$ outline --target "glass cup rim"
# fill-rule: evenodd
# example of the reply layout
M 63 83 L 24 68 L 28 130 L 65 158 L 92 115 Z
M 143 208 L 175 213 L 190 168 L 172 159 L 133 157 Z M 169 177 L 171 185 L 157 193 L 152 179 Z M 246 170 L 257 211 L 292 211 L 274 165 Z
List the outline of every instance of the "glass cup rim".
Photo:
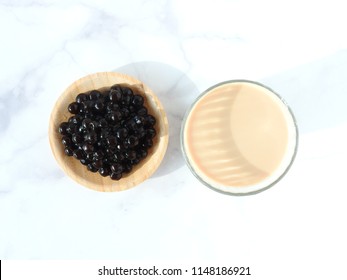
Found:
M 286 101 L 276 92 L 271 88 L 259 82 L 251 80 L 245 79 L 234 79 L 230 80 L 227 80 L 216 84 L 208 88 L 204 91 L 198 95 L 198 96 L 185 112 L 182 123 L 180 133 L 180 145 L 182 154 L 185 161 L 188 167 L 194 176 L 203 184 L 209 188 L 217 192 L 228 195 L 235 196 L 244 196 L 256 194 L 264 191 L 268 189 L 278 183 L 288 172 L 293 164 L 297 154 L 298 149 L 299 135 L 299 131 L 296 119 L 294 115 L 292 110 Z M 187 155 L 187 154 L 184 142 L 184 133 L 188 118 L 192 110 L 199 101 L 211 91 L 214 89 L 227 84 L 232 84 L 235 83 L 248 83 L 256 85 L 262 87 L 266 89 L 277 97 L 286 108 L 288 111 L 293 123 L 295 134 L 295 139 L 294 148 L 290 160 L 288 164 L 284 170 L 278 178 L 266 186 L 256 190 L 248 192 L 230 192 L 221 190 L 213 186 L 207 182 L 196 172 L 194 168 L 191 164 Z

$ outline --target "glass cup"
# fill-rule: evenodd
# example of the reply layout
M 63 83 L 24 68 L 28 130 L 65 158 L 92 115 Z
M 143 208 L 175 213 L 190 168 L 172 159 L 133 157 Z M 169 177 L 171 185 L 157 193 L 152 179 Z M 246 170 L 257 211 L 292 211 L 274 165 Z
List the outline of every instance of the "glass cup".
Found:
M 189 108 L 184 118 L 181 130 L 181 146 L 184 157 L 188 166 L 194 175 L 205 185 L 224 194 L 237 195 L 247 195 L 257 193 L 269 188 L 280 181 L 288 171 L 294 160 L 297 151 L 298 139 L 298 131 L 294 115 L 283 99 L 271 89 L 257 82 L 246 80 L 231 80 L 214 85 L 201 94 Z

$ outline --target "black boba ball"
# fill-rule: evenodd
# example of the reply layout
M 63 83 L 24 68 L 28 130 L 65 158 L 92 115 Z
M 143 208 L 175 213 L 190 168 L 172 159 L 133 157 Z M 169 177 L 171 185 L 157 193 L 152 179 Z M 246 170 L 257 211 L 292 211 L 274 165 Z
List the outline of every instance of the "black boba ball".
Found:
M 106 138 L 106 142 L 108 146 L 113 147 L 115 147 L 117 144 L 117 139 L 116 137 L 111 135 L 112 136 L 109 136 Z
M 108 122 L 105 120 L 107 119 L 101 118 L 98 123 L 98 127 L 102 129 L 108 127 Z
M 141 159 L 142 159 L 146 157 L 147 157 L 148 154 L 146 150 L 144 149 L 139 149 L 137 153 L 137 156 L 138 154 Z
M 122 116 L 121 112 L 119 111 L 113 111 L 109 113 L 106 116 L 106 117 L 110 123 L 115 124 L 119 122 L 121 120 Z
M 80 134 L 76 133 L 72 135 L 72 142 L 76 144 L 79 144 L 83 142 L 83 138 Z
M 78 125 L 82 122 L 83 118 L 79 115 L 75 115 L 73 116 L 68 119 L 68 123 L 72 123 L 73 124 Z
M 114 173 L 118 174 L 123 172 L 123 166 L 119 163 L 115 163 L 111 165 L 110 168 L 112 173 Z
M 96 151 L 93 153 L 93 159 L 98 160 L 100 160 L 104 158 L 105 156 L 105 154 L 101 149 Z
M 98 169 L 102 167 L 103 165 L 103 160 L 99 159 L 100 160 L 96 160 L 92 162 L 92 165 L 96 168 Z
M 148 111 L 145 107 L 142 107 L 137 111 L 137 115 L 142 116 L 143 116 L 147 115 Z
M 108 176 L 110 173 L 110 169 L 108 167 L 104 166 L 102 167 L 100 167 L 99 170 L 100 175 L 104 177 Z
M 66 132 L 69 134 L 73 134 L 78 131 L 78 126 L 72 123 L 69 123 L 66 129 Z
M 137 154 L 135 150 L 129 150 L 125 152 L 125 154 L 126 158 L 130 160 L 134 160 L 137 156 Z
M 125 158 L 125 156 L 122 152 L 118 151 L 114 152 L 111 156 L 112 160 L 117 163 L 121 163 Z
M 62 137 L 62 143 L 65 147 L 69 147 L 70 146 L 72 142 L 70 137 L 65 135 L 65 136 Z
M 130 130 L 136 130 L 137 126 L 136 122 L 132 119 L 128 120 L 125 124 L 126 128 L 128 128 Z
M 155 125 L 156 123 L 156 118 L 155 120 L 154 116 L 150 115 L 147 115 L 145 118 L 145 124 L 147 127 L 151 127 Z
M 83 165 L 87 165 L 91 163 L 91 161 L 90 160 L 86 158 L 82 158 L 80 161 Z
M 87 130 L 89 129 L 90 125 L 92 122 L 93 121 L 89 118 L 85 118 L 84 120 L 83 118 L 82 124 L 83 128 Z
M 128 118 L 130 114 L 130 110 L 124 107 L 120 109 L 121 115 L 122 113 L 122 118 L 125 119 L 127 119 Z
M 153 142 L 151 138 L 146 138 L 142 143 L 142 147 L 144 148 L 148 148 L 147 149 L 153 146 Z
M 121 90 L 116 89 L 112 89 L 112 87 L 109 93 L 109 97 L 108 95 L 110 101 L 114 103 L 116 103 L 120 102 L 122 98 L 122 94 Z
M 99 100 L 95 102 L 94 105 L 94 110 L 99 113 L 100 113 L 104 110 L 105 106 L 103 102 Z
M 88 100 L 88 95 L 83 93 L 79 94 L 76 96 L 76 102 L 78 103 L 82 103 L 84 101 Z
M 122 173 L 116 173 L 112 172 L 110 175 L 110 178 L 113 180 L 117 180 L 117 181 L 121 179 L 122 177 Z
M 73 114 L 77 114 L 79 111 L 80 106 L 79 103 L 75 102 L 71 102 L 73 103 L 70 103 L 68 107 L 68 111 Z
M 147 137 L 152 139 L 153 138 L 156 136 L 156 130 L 153 128 L 148 128 L 146 131 L 146 133 Z
M 77 159 L 79 160 L 83 158 L 84 156 L 84 155 L 83 151 L 79 149 L 75 149 L 73 152 L 73 156 Z
M 89 92 L 89 99 L 94 101 L 99 99 L 102 95 L 100 91 L 96 90 L 93 90 Z
M 130 135 L 126 140 L 127 145 L 128 143 L 128 147 L 133 148 L 139 144 L 139 140 L 138 137 L 134 136 L 135 135 Z
M 92 132 L 94 131 L 90 132 L 89 132 L 84 135 L 84 140 L 90 143 L 95 143 L 97 140 L 97 136 L 96 132 Z
M 139 108 L 140 107 L 144 104 L 144 98 L 140 95 L 134 95 L 132 102 L 133 105 L 134 103 L 135 107 Z
M 67 128 L 69 124 L 66 122 L 62 122 L 59 127 L 58 130 L 58 132 L 62 135 L 66 135 L 68 134 L 67 129 Z
M 121 139 L 125 139 L 127 136 L 129 132 L 128 131 L 126 128 L 122 127 L 123 128 L 119 128 L 116 132 L 116 134 L 117 138 Z
M 82 146 L 83 151 L 87 154 L 89 154 L 93 152 L 94 150 L 94 146 L 91 144 L 87 142 L 88 143 L 84 143 Z
M 129 161 L 125 162 L 124 161 L 123 168 L 123 172 L 125 173 L 129 173 L 131 172 L 133 167 L 132 166 L 131 162 Z
M 134 118 L 135 123 L 139 126 L 140 126 L 144 125 L 145 121 L 145 117 L 138 115 L 137 114 Z
M 64 149 L 64 151 L 65 155 L 69 156 L 73 156 L 73 150 L 71 148 L 67 147 Z
M 94 172 L 94 173 L 98 171 L 98 169 L 94 167 L 90 162 L 88 165 L 87 163 L 87 169 L 92 172 Z

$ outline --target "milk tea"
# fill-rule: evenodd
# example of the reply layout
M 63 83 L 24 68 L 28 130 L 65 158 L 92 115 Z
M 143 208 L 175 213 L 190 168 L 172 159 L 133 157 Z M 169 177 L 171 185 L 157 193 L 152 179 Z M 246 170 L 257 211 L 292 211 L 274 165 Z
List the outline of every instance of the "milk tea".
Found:
M 183 144 L 186 158 L 197 177 L 210 186 L 226 192 L 233 192 L 240 193 L 254 191 L 263 188 L 277 180 L 285 171 L 290 164 L 296 147 L 296 128 L 293 117 L 288 108 L 276 94 L 267 88 L 259 84 L 246 81 L 238 81 L 221 84 L 213 88 L 203 95 L 193 106 L 186 119 L 183 134 Z

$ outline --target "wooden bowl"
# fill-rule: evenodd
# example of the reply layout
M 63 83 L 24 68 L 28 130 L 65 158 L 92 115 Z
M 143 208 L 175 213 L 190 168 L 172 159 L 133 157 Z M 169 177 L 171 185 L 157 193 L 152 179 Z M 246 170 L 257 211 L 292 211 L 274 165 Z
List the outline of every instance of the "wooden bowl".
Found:
M 101 72 L 86 76 L 76 81 L 67 88 L 58 99 L 51 114 L 49 129 L 49 135 L 50 145 L 54 156 L 58 163 L 65 173 L 78 183 L 84 186 L 94 190 L 106 192 L 122 191 L 133 187 L 139 184 L 151 176 L 159 166 L 163 158 L 167 148 L 168 142 L 168 121 L 162 105 L 156 96 L 145 84 L 134 78 L 121 73 L 107 72 Z M 61 136 L 58 132 L 58 128 L 61 122 L 66 121 L 71 115 L 67 109 L 68 105 L 75 100 L 76 95 L 95 89 L 107 88 L 115 84 L 125 84 L 135 92 L 145 97 L 145 104 L 149 113 L 155 117 L 157 121 L 155 127 L 157 131 L 153 146 L 149 149 L 147 157 L 138 164 L 134 166 L 133 170 L 119 181 L 115 181 L 108 177 L 103 177 L 98 173 L 91 172 L 75 158 L 66 156 L 61 141 Z

